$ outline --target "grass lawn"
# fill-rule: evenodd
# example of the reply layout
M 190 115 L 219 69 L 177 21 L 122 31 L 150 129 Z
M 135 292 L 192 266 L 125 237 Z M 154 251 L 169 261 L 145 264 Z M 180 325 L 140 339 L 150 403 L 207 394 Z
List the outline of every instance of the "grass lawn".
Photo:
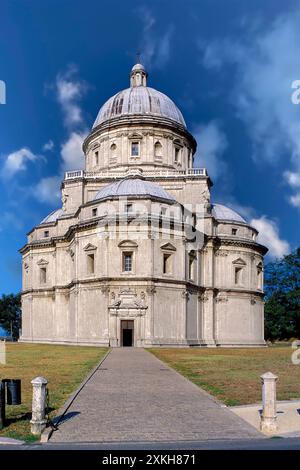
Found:
M 188 348 L 172 349 L 149 349 L 153 354 L 179 372 L 187 378 L 213 395 L 228 406 L 256 403 L 261 401 L 261 383 L 260 376 L 265 372 L 270 371 L 278 375 L 277 390 L 277 396 L 278 400 L 300 399 L 300 365 L 293 365 L 291 361 L 292 347 L 278 346 L 258 349 L 192 349 Z
M 22 380 L 22 405 L 14 406 L 6 406 L 7 427 L 0 431 L 0 436 L 10 437 L 29 441 L 35 439 L 30 433 L 30 429 L 32 390 L 31 380 L 38 376 L 43 376 L 48 380 L 48 384 L 50 399 L 51 417 L 53 417 L 57 411 L 76 388 L 105 354 L 107 350 L 107 348 L 71 346 L 46 345 L 13 343 L 7 343 L 6 365 L 0 364 L 0 379 L 9 378 Z

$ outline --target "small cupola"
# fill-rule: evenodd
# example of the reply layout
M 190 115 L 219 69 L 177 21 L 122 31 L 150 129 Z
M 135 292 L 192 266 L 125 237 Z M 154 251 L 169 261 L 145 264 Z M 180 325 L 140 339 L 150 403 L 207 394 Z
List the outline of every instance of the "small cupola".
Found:
M 147 86 L 147 78 L 148 74 L 143 65 L 139 63 L 138 63 L 133 66 L 133 67 L 130 74 L 130 86 L 132 87 Z

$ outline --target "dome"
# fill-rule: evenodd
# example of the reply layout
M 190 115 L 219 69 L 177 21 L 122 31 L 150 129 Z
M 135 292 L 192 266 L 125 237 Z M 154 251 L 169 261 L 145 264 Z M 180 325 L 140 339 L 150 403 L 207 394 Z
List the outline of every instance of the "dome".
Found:
M 139 178 L 127 178 L 120 181 L 115 182 L 101 189 L 95 196 L 94 200 L 101 200 L 128 196 L 131 197 L 138 196 L 136 197 L 146 196 L 164 200 L 170 203 L 176 202 L 175 201 L 174 197 L 164 190 L 161 186 Z
M 142 64 L 138 63 L 133 66 L 131 71 L 133 72 L 137 70 L 140 70 L 145 71 L 145 68 Z
M 49 223 L 54 222 L 64 213 L 63 209 L 58 209 L 53 211 L 46 217 L 41 221 L 39 225 Z
M 185 127 L 186 125 L 182 114 L 173 101 L 166 95 L 152 88 L 146 86 L 147 82 L 147 73 L 143 65 L 138 63 L 131 69 L 131 87 L 121 91 L 112 97 L 101 107 L 93 126 L 94 128 L 101 124 L 114 118 L 123 116 L 142 115 L 167 118 Z
M 230 208 L 220 204 L 213 204 L 212 207 L 212 215 L 216 218 L 214 219 L 225 221 L 231 221 L 243 223 L 247 223 L 247 221 L 240 215 L 236 212 Z
M 114 118 L 126 115 L 144 115 L 168 118 L 186 127 L 184 119 L 180 111 L 171 99 L 164 94 L 152 88 L 144 86 L 140 86 L 138 87 L 132 87 L 124 90 L 111 97 L 101 108 L 96 119 L 93 128 L 104 122 Z

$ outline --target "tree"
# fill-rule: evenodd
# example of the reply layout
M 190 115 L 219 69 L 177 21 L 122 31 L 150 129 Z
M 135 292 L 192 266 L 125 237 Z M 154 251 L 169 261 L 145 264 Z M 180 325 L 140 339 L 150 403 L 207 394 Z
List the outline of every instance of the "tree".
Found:
M 265 271 L 265 290 L 266 294 L 265 315 L 265 333 L 266 339 L 288 339 L 292 337 L 300 338 L 300 247 L 292 253 L 267 265 Z
M 19 335 L 19 331 L 21 327 L 21 294 L 11 294 L 9 295 L 3 295 L 0 301 L 0 326 L 4 328 L 8 333 L 12 332 L 13 339 L 18 339 Z

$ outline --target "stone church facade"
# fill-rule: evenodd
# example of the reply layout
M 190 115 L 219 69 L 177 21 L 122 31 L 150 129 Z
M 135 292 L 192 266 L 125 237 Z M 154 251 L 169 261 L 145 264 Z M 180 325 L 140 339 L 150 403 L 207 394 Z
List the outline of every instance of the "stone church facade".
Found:
M 164 347 L 183 346 L 264 346 L 263 257 L 267 249 L 256 241 L 258 232 L 231 208 L 212 203 L 210 192 L 212 183 L 205 169 L 192 166 L 197 143 L 188 131 L 182 114 L 170 98 L 147 85 L 147 72 L 141 64 L 135 64 L 130 75 L 130 87 L 116 94 L 102 106 L 92 129 L 84 143 L 85 169 L 67 172 L 62 183 L 62 207 L 54 211 L 29 232 L 26 245 L 21 249 L 23 272 L 21 341 L 51 343 L 109 346 Z

